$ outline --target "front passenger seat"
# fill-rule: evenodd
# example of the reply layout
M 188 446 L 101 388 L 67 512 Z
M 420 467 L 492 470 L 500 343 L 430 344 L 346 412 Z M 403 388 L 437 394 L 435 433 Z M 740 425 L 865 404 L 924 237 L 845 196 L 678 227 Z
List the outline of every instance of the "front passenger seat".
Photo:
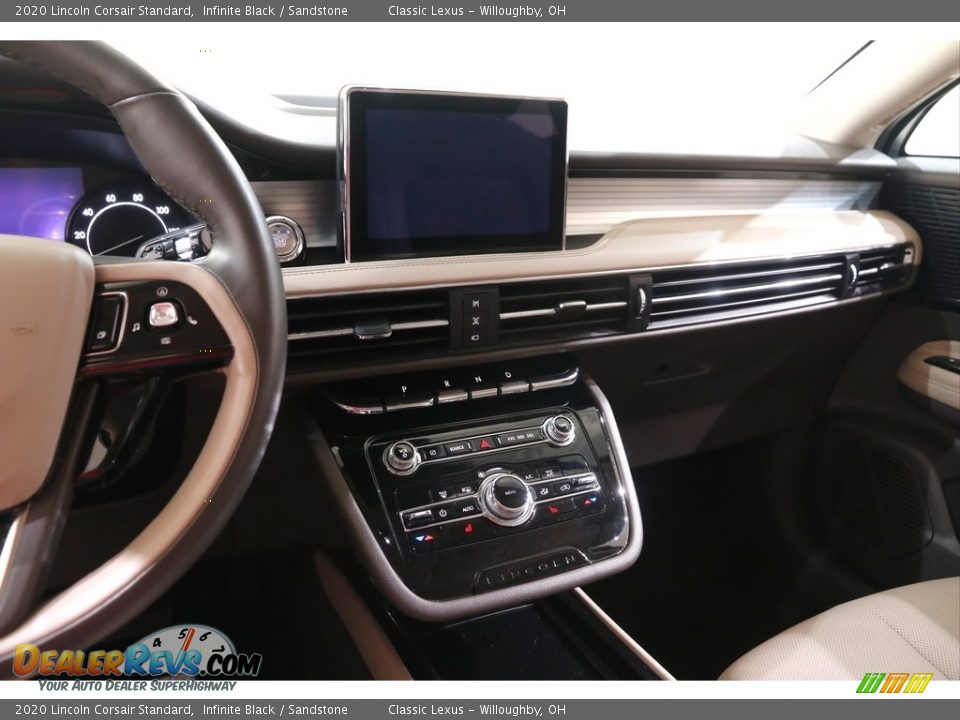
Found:
M 746 654 L 726 669 L 719 679 L 746 680 L 860 680 L 867 672 L 932 672 L 934 679 L 960 680 L 960 576 L 914 584 L 881 592 L 840 605 L 805 621 L 770 639 Z

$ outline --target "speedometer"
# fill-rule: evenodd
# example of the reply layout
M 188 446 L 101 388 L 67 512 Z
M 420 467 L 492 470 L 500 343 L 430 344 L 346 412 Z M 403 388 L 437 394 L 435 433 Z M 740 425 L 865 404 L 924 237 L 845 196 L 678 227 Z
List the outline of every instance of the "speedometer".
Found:
M 134 256 L 141 245 L 152 238 L 180 229 L 188 219 L 185 212 L 157 188 L 147 185 L 122 184 L 102 189 L 86 197 L 73 209 L 67 228 L 67 240 L 85 249 L 92 255 L 109 255 Z

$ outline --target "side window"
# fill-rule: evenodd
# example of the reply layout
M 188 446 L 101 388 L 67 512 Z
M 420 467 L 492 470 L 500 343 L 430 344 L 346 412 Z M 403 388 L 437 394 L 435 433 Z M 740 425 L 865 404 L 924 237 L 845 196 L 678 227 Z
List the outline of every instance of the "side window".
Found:
M 960 84 L 941 98 L 927 113 L 921 120 L 908 139 L 905 148 L 906 155 L 921 156 L 960 157 Z

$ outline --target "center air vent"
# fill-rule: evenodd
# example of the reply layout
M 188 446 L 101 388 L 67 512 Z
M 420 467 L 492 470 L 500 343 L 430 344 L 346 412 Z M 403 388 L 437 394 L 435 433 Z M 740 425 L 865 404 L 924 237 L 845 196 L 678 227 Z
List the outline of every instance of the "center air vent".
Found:
M 499 336 L 501 343 L 510 344 L 596 337 L 624 332 L 628 329 L 629 276 L 614 275 L 567 280 L 537 281 L 503 284 L 499 286 Z
M 844 281 L 849 272 L 846 259 L 840 255 L 826 258 L 809 258 L 746 264 L 710 266 L 660 271 L 653 274 L 653 292 L 650 327 L 656 328 L 737 317 L 752 314 L 797 308 L 838 299 L 843 295 Z
M 288 301 L 288 334 L 289 340 L 288 363 L 293 370 L 301 370 L 319 360 L 329 360 L 341 364 L 362 357 L 369 360 L 373 355 L 389 353 L 389 359 L 445 350 L 449 343 L 449 296 L 447 291 L 427 291 L 361 294 L 348 296 L 293 299 Z

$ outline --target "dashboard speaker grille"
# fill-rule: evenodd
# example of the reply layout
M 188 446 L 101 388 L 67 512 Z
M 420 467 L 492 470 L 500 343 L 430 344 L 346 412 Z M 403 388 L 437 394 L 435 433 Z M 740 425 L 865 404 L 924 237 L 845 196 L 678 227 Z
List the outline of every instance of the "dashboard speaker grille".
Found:
M 344 364 L 359 358 L 371 359 L 372 355 L 389 353 L 391 359 L 406 356 L 446 350 L 449 345 L 449 295 L 446 290 L 408 292 L 376 293 L 348 296 L 292 299 L 288 301 L 288 364 L 294 373 L 318 365 L 321 360 Z
M 953 307 L 960 305 L 960 204 L 960 189 L 933 187 L 895 183 L 885 184 L 881 198 L 882 206 L 891 210 L 915 227 L 923 240 L 924 261 L 920 267 L 915 288 L 917 293 L 946 303 Z
M 918 476 L 905 457 L 894 448 L 852 430 L 838 429 L 830 436 L 826 446 L 825 462 L 818 475 L 819 484 L 817 498 L 822 519 L 826 521 L 831 538 L 841 547 L 853 551 L 861 546 L 890 558 L 902 557 L 919 551 L 932 539 L 933 533 L 926 502 Z

